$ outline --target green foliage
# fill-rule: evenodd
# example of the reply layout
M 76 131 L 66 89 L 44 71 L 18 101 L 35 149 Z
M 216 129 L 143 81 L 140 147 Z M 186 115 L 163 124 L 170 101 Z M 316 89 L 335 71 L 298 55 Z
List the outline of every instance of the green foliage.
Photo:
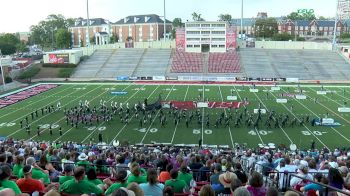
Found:
M 184 27 L 184 23 L 183 23 L 181 18 L 175 18 L 172 23 L 173 27 L 171 31 L 171 35 L 172 39 L 175 39 L 176 37 L 176 28 L 179 28 Z
M 6 83 L 11 83 L 13 81 L 11 77 L 6 76 L 5 79 L 5 83 L 8 84 Z
M 2 54 L 5 55 L 10 55 L 15 53 L 16 51 L 16 49 L 15 45 L 8 44 L 6 43 L 1 43 L 0 41 L 0 49 Z
M 297 37 L 297 41 L 305 41 L 307 40 L 303 37 Z
M 19 44 L 21 44 L 20 40 L 13 34 L 8 33 L 1 36 L 0 37 L 0 49 L 3 55 L 9 55 L 14 53 L 19 49 L 17 48 L 22 45 Z
M 25 80 L 26 79 L 30 81 L 32 77 L 33 77 L 39 73 L 40 72 L 40 68 L 38 67 L 34 67 L 30 68 L 21 73 L 18 78 L 21 79 Z
M 59 69 L 58 77 L 61 78 L 69 78 L 72 74 L 74 72 L 74 68 L 64 68 L 60 70 Z
M 219 17 L 219 21 L 225 21 L 231 23 L 232 20 L 232 16 L 229 14 L 221 14 L 217 17 Z
M 268 18 L 264 19 L 257 19 L 255 25 L 255 35 L 258 37 L 270 38 L 278 32 L 278 27 L 277 20 L 274 18 Z
M 350 38 L 350 34 L 348 33 L 343 33 L 340 35 L 340 39 L 349 39 Z
M 119 39 L 118 35 L 112 35 L 110 38 L 110 42 L 111 44 L 115 43 L 119 41 Z
M 310 12 L 304 13 L 293 12 L 291 13 L 287 16 L 287 19 L 294 20 L 305 20 L 310 21 L 316 19 L 316 17 L 314 13 Z
M 205 21 L 201 16 L 201 14 L 197 14 L 196 12 L 193 12 L 192 15 L 193 20 L 196 21 Z
M 77 65 L 73 64 L 43 64 L 43 67 L 59 68 L 73 68 L 77 67 Z
M 272 38 L 273 41 L 288 41 L 293 39 L 293 36 L 287 33 L 284 33 L 280 34 L 275 34 Z
M 71 33 L 66 29 L 58 29 L 55 35 L 56 41 L 56 46 L 61 49 L 65 49 L 70 48 L 71 42 Z
M 29 50 L 29 49 L 26 44 L 22 41 L 21 43 L 20 41 L 20 43 L 16 45 L 17 51 L 22 52 L 28 52 Z

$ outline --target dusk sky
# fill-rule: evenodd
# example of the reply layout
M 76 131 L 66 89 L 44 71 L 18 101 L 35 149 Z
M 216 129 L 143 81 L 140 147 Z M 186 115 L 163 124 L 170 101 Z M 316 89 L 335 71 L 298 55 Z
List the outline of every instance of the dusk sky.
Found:
M 24 32 L 29 31 L 29 26 L 37 24 L 40 20 L 44 20 L 49 14 L 62 14 L 67 18 L 71 17 L 74 18 L 81 17 L 86 18 L 86 0 L 7 0 L 1 2 L 0 21 L 0 32 Z M 298 9 L 314 9 L 316 16 L 334 17 L 336 12 L 336 0 L 244 0 L 245 9 L 244 10 L 244 17 L 255 17 L 258 12 L 267 12 L 269 16 L 284 16 Z M 184 21 L 191 20 L 191 14 L 194 12 L 200 13 L 205 20 L 216 21 L 219 14 L 224 13 L 230 14 L 235 18 L 240 17 L 241 0 L 166 0 L 167 19 L 172 20 L 176 17 L 180 17 Z M 163 0 L 89 0 L 90 8 L 90 18 L 104 18 L 114 22 L 129 15 L 150 14 L 154 14 L 163 15 Z

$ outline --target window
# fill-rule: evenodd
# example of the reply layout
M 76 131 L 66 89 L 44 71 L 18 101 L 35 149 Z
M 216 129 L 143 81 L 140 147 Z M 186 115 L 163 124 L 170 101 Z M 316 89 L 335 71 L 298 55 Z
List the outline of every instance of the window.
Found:
M 225 48 L 225 45 L 219 45 L 219 48 Z
M 212 31 L 212 34 L 225 34 L 225 31 Z
M 200 25 L 203 27 L 210 27 L 210 24 L 204 24 Z
M 187 27 L 200 27 L 200 24 L 187 24 Z
M 217 45 L 211 45 L 212 48 L 217 48 L 219 46 Z
M 187 34 L 200 34 L 200 31 L 187 31 Z
M 192 48 L 194 46 L 192 45 L 187 45 L 187 48 Z
M 201 34 L 210 34 L 210 31 L 202 31 Z
M 212 41 L 225 41 L 225 38 L 212 38 Z
M 204 38 L 200 39 L 203 41 L 210 41 L 210 38 Z
M 194 45 L 194 48 L 200 48 L 200 45 Z
M 212 27 L 225 27 L 225 24 L 212 24 Z
M 200 41 L 200 38 L 188 38 L 185 40 L 190 41 Z

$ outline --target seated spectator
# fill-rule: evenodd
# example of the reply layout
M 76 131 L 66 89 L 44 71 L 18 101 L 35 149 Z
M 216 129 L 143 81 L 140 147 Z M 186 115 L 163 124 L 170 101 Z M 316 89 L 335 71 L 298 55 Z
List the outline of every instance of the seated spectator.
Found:
M 110 171 L 108 167 L 106 167 L 107 163 L 107 162 L 101 159 L 97 159 L 96 162 L 96 172 L 99 174 L 110 174 Z
M 128 183 L 127 189 L 134 192 L 135 196 L 144 196 L 144 192 L 143 191 L 140 187 L 139 184 L 138 184 L 134 182 L 133 182 L 129 184 Z
M 177 179 L 178 175 L 178 171 L 174 169 L 173 168 L 170 172 L 171 179 L 166 181 L 165 184 L 166 186 L 170 186 L 173 187 L 174 191 L 174 193 L 182 193 L 187 191 L 188 187 L 185 181 Z
M 246 187 L 240 187 L 236 189 L 233 194 L 235 196 L 251 196 L 250 192 L 248 191 Z
M 134 192 L 130 190 L 126 189 L 128 188 L 122 187 L 119 189 L 115 190 L 112 194 L 112 196 L 136 196 Z
M 17 185 L 14 181 L 9 180 L 12 174 L 11 168 L 6 164 L 4 164 L 0 166 L 0 184 L 2 188 L 8 188 L 12 189 L 15 193 L 17 195 L 22 193 L 18 186 Z
M 129 176 L 127 181 L 128 183 L 135 182 L 139 184 L 142 183 L 146 183 L 147 181 L 147 176 L 142 174 L 141 171 L 141 170 L 138 164 L 137 164 L 133 166 L 132 165 L 131 174 Z
M 81 153 L 78 157 L 79 162 L 78 160 L 77 165 L 78 166 L 80 166 L 85 168 L 86 169 L 94 168 L 88 160 L 87 162 L 88 157 L 85 153 Z
M 172 164 L 168 164 L 166 167 L 166 171 L 164 171 L 160 172 L 159 176 L 158 177 L 159 182 L 164 183 L 165 181 L 170 179 L 171 178 L 170 176 L 170 172 L 173 168 Z
M 64 167 L 64 176 L 60 176 L 59 179 L 59 184 L 61 185 L 65 182 L 69 180 L 74 179 L 73 172 L 73 165 L 69 164 L 66 164 Z
M 210 182 L 212 185 L 215 184 L 220 184 L 219 179 L 219 177 L 221 173 L 221 165 L 219 164 L 215 164 L 214 168 L 214 172 L 210 177 Z
M 30 165 L 25 165 L 23 168 L 23 170 L 24 178 L 19 179 L 16 183 L 22 192 L 29 192 L 31 193 L 35 191 L 42 192 L 46 191 L 45 190 L 45 187 L 43 183 L 39 180 L 33 179 L 32 176 L 32 171 L 33 167 Z
M 49 175 L 51 179 L 55 179 L 55 181 L 59 180 L 57 179 L 59 175 L 59 171 L 56 170 L 53 165 L 49 162 L 48 161 L 47 156 L 43 155 L 42 155 L 40 159 L 39 166 L 40 168 L 49 172 Z
M 201 167 L 199 170 L 199 180 L 202 181 L 207 181 L 208 179 L 208 175 L 210 172 L 211 165 L 211 161 L 209 160 L 207 160 L 206 163 L 206 165 Z
M 251 194 L 253 196 L 265 196 L 267 191 L 265 186 L 263 186 L 263 176 L 259 173 L 254 171 L 249 181 L 249 186 L 248 184 L 247 189 Z
M 292 177 L 290 181 L 290 186 L 294 188 L 299 191 L 301 186 L 302 187 L 305 186 L 308 182 L 307 179 L 308 180 L 312 181 L 311 180 L 313 179 L 312 175 L 308 174 L 308 169 L 306 165 L 300 164 L 299 167 L 298 171 L 297 176 L 299 176 L 303 178 L 306 178 L 307 180 L 306 180 L 301 179 L 301 178 L 296 177 Z
M 238 179 L 236 175 L 237 174 L 235 174 L 231 172 L 226 171 L 226 172 L 221 174 L 219 177 L 219 181 L 221 185 L 222 185 L 224 189 L 221 193 L 226 194 L 231 194 L 231 190 L 230 189 L 232 181 L 235 181 L 233 180 Z
M 316 191 L 323 191 L 323 187 L 318 184 L 314 183 L 312 183 L 305 185 L 306 186 L 300 188 L 300 191 L 303 192 L 307 192 L 311 190 Z M 316 173 L 314 176 L 314 181 L 317 182 L 325 184 L 328 184 L 328 180 L 325 178 L 324 177 L 321 173 Z
M 147 182 L 149 183 L 144 183 L 140 184 L 140 186 L 143 191 L 145 196 L 162 195 L 163 189 L 164 189 L 164 185 L 160 183 L 157 182 L 157 171 L 156 173 L 155 169 L 148 169 L 147 176 Z
M 242 183 L 238 178 L 236 179 L 235 179 L 231 182 L 230 189 L 231 193 L 233 194 L 236 189 L 244 185 Z
M 266 194 L 266 196 L 279 196 L 279 193 L 276 187 L 272 187 L 272 186 L 268 188 Z
M 14 176 L 18 176 L 19 172 L 23 167 L 24 163 L 24 157 L 19 155 L 17 157 L 16 155 L 15 161 L 15 165 L 13 167 L 13 174 Z
M 126 183 L 127 179 L 127 174 L 126 170 L 121 170 L 117 173 L 116 178 L 116 183 L 113 184 L 110 179 L 105 179 L 104 182 L 109 188 L 106 190 L 105 195 L 109 195 L 113 193 L 116 190 L 122 187 L 127 187 L 128 184 Z
M 15 196 L 16 195 L 14 191 L 12 189 L 8 188 L 3 188 L 5 189 L 0 190 L 0 196 Z
M 48 174 L 48 171 L 46 171 L 41 168 L 37 165 L 35 160 L 34 157 L 28 157 L 26 160 L 26 165 L 30 165 L 33 166 L 32 173 L 32 178 L 35 179 L 39 180 L 43 180 L 44 184 L 48 184 L 50 183 L 50 179 Z M 23 176 L 23 170 L 22 168 L 19 172 L 18 178 L 22 178 Z
M 170 186 L 165 186 L 165 188 L 163 190 L 163 196 L 174 196 L 174 191 L 172 187 Z
M 199 192 L 199 196 L 215 196 L 215 193 L 213 189 L 210 185 L 207 184 L 207 185 L 202 186 Z
M 66 181 L 66 182 L 61 185 L 59 190 L 62 192 L 69 194 L 85 194 L 83 193 L 89 194 L 93 193 L 99 195 L 103 194 L 102 193 L 102 190 L 92 183 L 87 181 L 88 180 L 84 180 L 85 174 L 85 169 L 82 167 L 76 167 L 74 171 L 74 179 Z
M 236 163 L 235 166 L 235 170 L 234 172 L 239 180 L 240 180 L 243 185 L 245 185 L 247 183 L 248 179 L 247 175 L 245 173 L 242 168 L 241 164 L 240 163 Z
M 180 171 L 177 178 L 178 180 L 182 180 L 186 182 L 187 186 L 190 186 L 190 183 L 193 178 L 193 177 L 189 172 L 187 167 L 185 166 L 181 166 Z
M 96 185 L 99 185 L 104 183 L 99 179 L 97 179 L 97 175 L 95 170 L 91 168 L 86 172 L 88 173 L 86 173 L 88 181 Z

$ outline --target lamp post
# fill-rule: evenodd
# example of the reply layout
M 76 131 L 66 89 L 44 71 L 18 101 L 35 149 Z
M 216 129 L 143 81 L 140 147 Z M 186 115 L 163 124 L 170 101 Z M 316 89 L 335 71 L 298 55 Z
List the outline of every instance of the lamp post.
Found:
M 4 87 L 6 87 L 4 75 L 4 67 L 2 65 L 2 54 L 0 49 L 0 65 L 2 78 L 3 86 L 3 90 L 4 92 L 6 88 Z
M 90 46 L 90 37 L 89 32 L 90 26 L 89 11 L 89 0 L 86 0 L 87 8 L 87 27 L 86 42 L 86 46 Z
M 339 0 L 337 0 L 336 12 L 335 21 L 334 28 L 333 37 L 332 50 L 335 51 L 336 49 L 336 38 L 337 26 L 338 14 L 339 4 Z
M 164 43 L 166 40 L 166 3 L 165 5 L 166 1 L 167 0 L 164 0 Z
M 243 8 L 244 10 L 243 0 L 241 0 L 241 25 L 240 23 L 241 27 L 240 30 L 241 28 L 240 32 L 241 31 L 240 33 L 242 34 L 240 35 L 242 40 L 243 40 Z

